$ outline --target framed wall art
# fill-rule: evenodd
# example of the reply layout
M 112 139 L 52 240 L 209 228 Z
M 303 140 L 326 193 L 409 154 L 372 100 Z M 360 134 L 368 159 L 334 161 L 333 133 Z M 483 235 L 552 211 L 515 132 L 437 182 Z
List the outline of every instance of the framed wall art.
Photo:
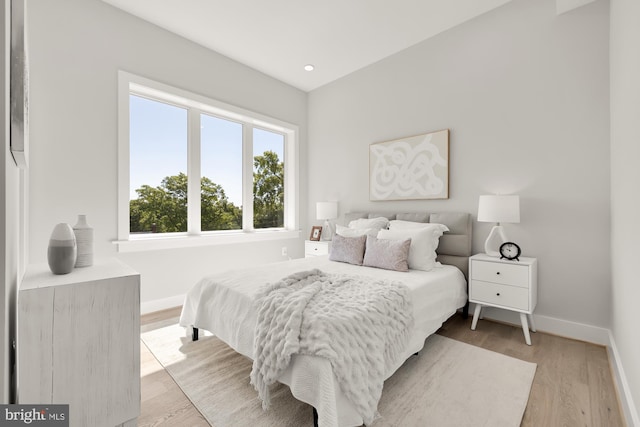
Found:
M 449 129 L 434 132 L 383 142 L 371 144 L 369 152 L 370 167 L 369 171 L 370 175 L 369 185 L 371 201 L 434 199 L 449 199 Z

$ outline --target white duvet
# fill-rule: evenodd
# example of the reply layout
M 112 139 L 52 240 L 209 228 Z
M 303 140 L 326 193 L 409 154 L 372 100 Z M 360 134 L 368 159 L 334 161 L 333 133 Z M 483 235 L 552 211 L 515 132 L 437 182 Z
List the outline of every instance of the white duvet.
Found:
M 406 358 L 417 352 L 423 347 L 425 339 L 439 328 L 444 321 L 466 302 L 466 283 L 460 269 L 446 265 L 428 272 L 413 270 L 406 272 L 396 272 L 329 261 L 327 257 L 313 257 L 237 270 L 206 277 L 197 283 L 187 294 L 179 323 L 184 327 L 194 326 L 211 332 L 241 354 L 253 359 L 254 332 L 257 318 L 253 302 L 258 291 L 264 284 L 276 282 L 288 275 L 301 271 L 316 268 L 328 273 L 338 273 L 373 277 L 378 279 L 399 280 L 409 288 L 413 305 L 415 326 L 404 355 L 398 364 L 388 371 L 387 378 L 393 374 Z M 297 355 L 292 358 L 292 362 L 278 381 L 288 385 L 296 398 L 315 407 L 318 413 L 320 427 L 347 426 L 359 426 L 364 422 L 351 403 L 345 397 L 337 383 L 328 359 L 305 355 Z

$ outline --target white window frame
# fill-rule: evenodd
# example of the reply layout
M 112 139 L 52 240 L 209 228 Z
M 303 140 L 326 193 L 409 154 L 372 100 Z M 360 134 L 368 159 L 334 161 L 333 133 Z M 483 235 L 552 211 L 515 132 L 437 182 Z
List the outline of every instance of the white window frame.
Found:
M 299 188 L 298 127 L 286 122 L 171 86 L 123 71 L 118 71 L 118 238 L 115 242 L 119 252 L 125 252 L 262 241 L 299 238 Z M 129 209 L 130 195 L 130 98 L 132 94 L 188 109 L 188 136 L 187 169 L 189 194 L 200 194 L 200 117 L 202 113 L 243 124 L 243 230 L 201 231 L 200 197 L 188 197 L 188 231 L 184 233 L 166 233 L 130 235 L 130 213 Z M 285 200 L 284 207 L 284 227 L 275 229 L 253 229 L 253 128 L 258 128 L 284 135 Z

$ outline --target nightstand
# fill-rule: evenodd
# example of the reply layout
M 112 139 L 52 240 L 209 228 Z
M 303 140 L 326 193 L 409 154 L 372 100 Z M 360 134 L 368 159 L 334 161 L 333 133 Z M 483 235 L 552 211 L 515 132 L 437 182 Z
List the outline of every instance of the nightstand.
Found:
M 318 256 L 328 255 L 329 253 L 331 241 L 315 241 L 305 240 L 305 258 L 311 257 Z
M 520 257 L 520 261 L 513 261 L 501 259 L 483 254 L 478 254 L 469 258 L 469 301 L 476 304 L 471 329 L 475 331 L 478 320 L 481 316 L 482 307 L 489 306 L 519 312 L 526 344 L 531 345 L 529 330 L 536 331 L 532 315 L 537 302 L 537 258 Z

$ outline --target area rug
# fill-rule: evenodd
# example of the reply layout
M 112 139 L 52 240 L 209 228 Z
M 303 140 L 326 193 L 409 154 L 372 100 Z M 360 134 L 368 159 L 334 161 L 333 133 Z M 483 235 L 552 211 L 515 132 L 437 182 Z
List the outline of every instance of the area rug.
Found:
M 416 356 L 411 356 L 397 372 L 385 382 L 382 397 L 378 407 L 381 417 L 374 422 L 373 427 L 410 426 L 456 427 L 467 426 L 520 426 L 529 395 L 537 364 L 527 362 L 450 339 L 436 334 L 428 338 L 422 351 Z M 295 399 L 285 385 L 276 385 L 271 392 L 272 405 L 268 411 L 263 411 L 256 392 L 249 383 L 252 361 L 237 353 L 217 338 L 207 334 L 195 343 L 186 337 L 185 330 L 175 324 L 143 333 L 142 341 L 213 427 L 236 427 L 253 426 L 260 427 L 287 426 L 296 427 L 313 426 L 312 410 L 310 406 Z

